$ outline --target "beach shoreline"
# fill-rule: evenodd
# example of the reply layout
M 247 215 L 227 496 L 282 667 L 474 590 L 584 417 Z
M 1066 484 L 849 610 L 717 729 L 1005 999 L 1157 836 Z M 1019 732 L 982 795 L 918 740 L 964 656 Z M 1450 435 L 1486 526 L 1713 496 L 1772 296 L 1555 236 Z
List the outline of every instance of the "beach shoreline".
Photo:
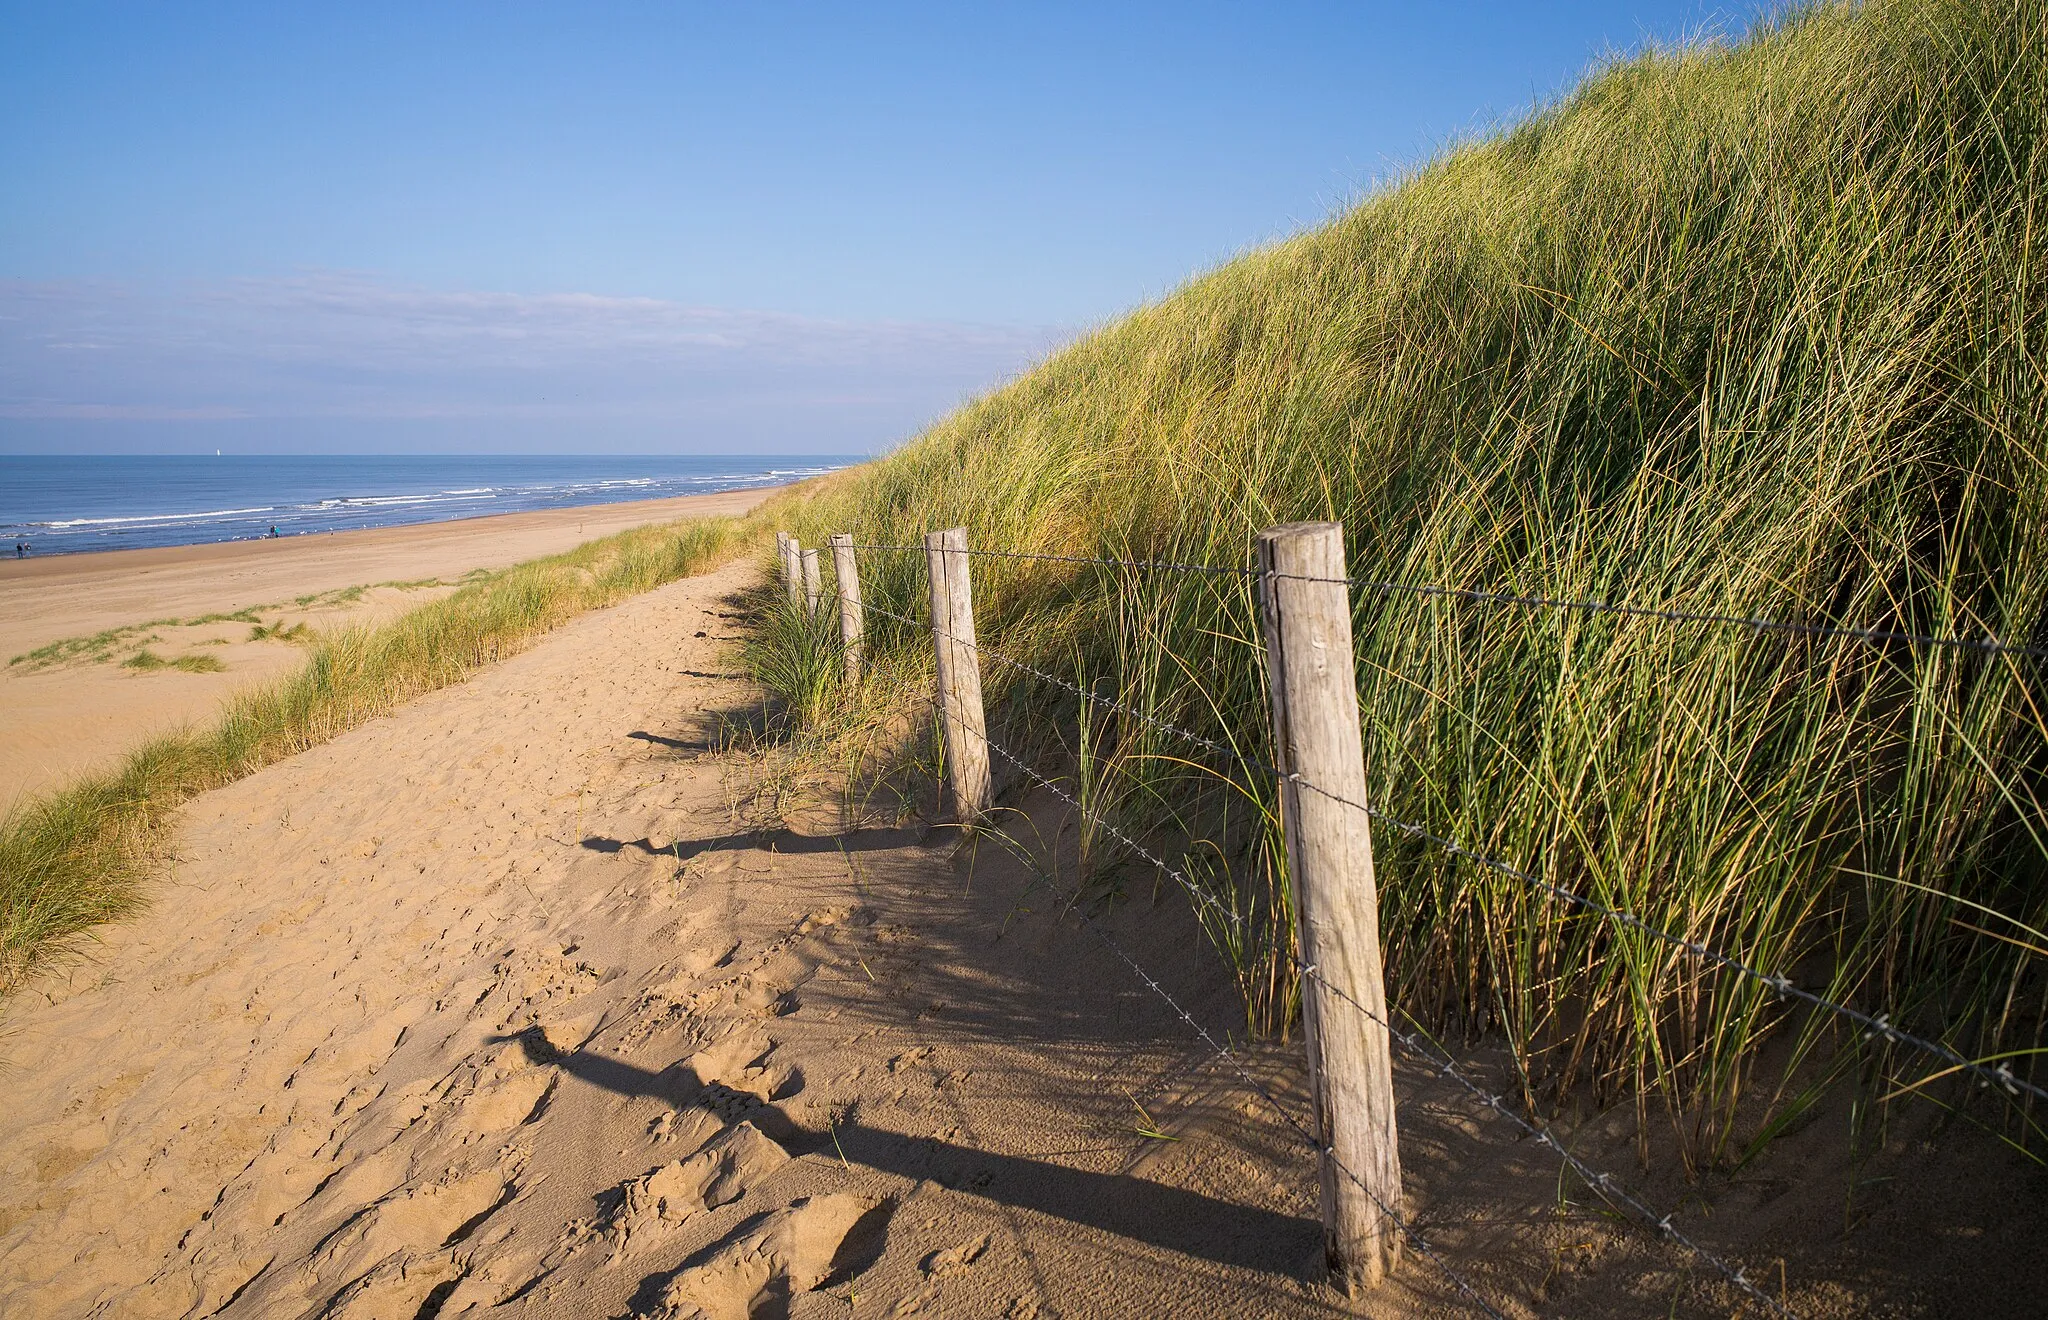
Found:
M 424 542 L 460 540 L 482 534 L 558 531 L 564 523 L 606 522 L 608 531 L 590 533 L 582 539 L 652 522 L 749 510 L 767 497 L 799 483 L 791 483 L 636 501 L 623 501 L 549 509 L 474 514 L 428 522 L 395 523 L 376 527 L 268 537 L 253 537 L 179 545 L 100 550 L 79 549 L 29 554 L 27 558 L 0 557 L 0 587 L 21 579 L 63 578 L 88 572 L 134 572 L 196 564 L 233 564 L 275 555 L 286 547 L 340 543 L 362 548 L 410 547 Z
M 379 623 L 452 591 L 465 574 L 504 568 L 630 528 L 682 518 L 743 515 L 788 485 L 658 499 L 507 513 L 299 536 L 0 560 L 0 814 L 83 773 L 105 767 L 152 736 L 208 719 L 233 692 L 289 673 L 304 661 L 303 639 L 324 629 Z M 115 642 L 59 664 L 24 659 L 42 647 L 119 632 Z M 273 634 L 259 638 L 250 617 L 143 629 L 138 625 L 253 612 Z M 146 671 L 123 664 L 144 648 L 169 663 Z

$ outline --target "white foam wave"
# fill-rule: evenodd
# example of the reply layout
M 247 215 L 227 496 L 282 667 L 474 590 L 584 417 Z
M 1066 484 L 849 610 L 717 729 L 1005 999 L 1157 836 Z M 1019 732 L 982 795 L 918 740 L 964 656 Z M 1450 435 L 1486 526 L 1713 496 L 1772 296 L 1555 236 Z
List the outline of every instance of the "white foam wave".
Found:
M 328 509 L 364 508 L 445 503 L 461 503 L 496 498 L 493 494 L 444 493 L 428 495 L 347 496 L 323 499 L 317 507 Z
M 24 525 L 53 529 L 106 525 L 176 522 L 275 512 L 275 505 L 252 508 L 220 510 L 185 513 L 71 519 L 29 523 Z

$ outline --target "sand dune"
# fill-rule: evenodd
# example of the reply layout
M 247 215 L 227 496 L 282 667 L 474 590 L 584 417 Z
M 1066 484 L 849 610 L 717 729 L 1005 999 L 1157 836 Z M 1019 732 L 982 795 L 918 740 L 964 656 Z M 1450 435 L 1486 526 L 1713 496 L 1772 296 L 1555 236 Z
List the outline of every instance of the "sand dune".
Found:
M 450 586 L 374 587 L 383 582 L 455 581 L 474 569 L 498 569 L 634 526 L 687 516 L 746 512 L 773 491 L 747 491 L 524 513 L 306 537 L 21 560 L 0 559 L 0 812 L 29 794 L 106 763 L 153 733 L 210 717 L 223 698 L 240 687 L 281 675 L 300 664 L 304 652 L 289 640 L 252 640 L 249 621 L 153 628 L 123 638 L 99 659 L 41 666 L 6 662 L 57 641 L 169 618 L 188 619 L 264 606 L 263 623 L 319 629 L 381 621 L 454 589 Z M 166 659 L 195 655 L 222 665 L 214 672 L 124 670 L 119 663 L 143 646 Z M 331 599 L 355 587 L 372 587 L 354 599 Z
M 1077 924 L 1031 869 L 989 844 L 968 857 L 948 831 L 848 827 L 831 797 L 794 786 L 770 813 L 747 794 L 754 761 L 705 753 L 722 713 L 750 714 L 759 695 L 727 672 L 733 602 L 752 572 L 741 564 L 585 616 L 506 663 L 192 803 L 150 912 L 107 936 L 93 958 L 9 1007 L 0 1131 L 0 1314 L 44 1317 L 797 1316 L 1324 1316 L 1351 1313 L 1320 1285 L 1313 1156 Z M 1412 1214 L 1443 1257 L 1510 1315 L 1727 1315 L 1733 1307 L 1674 1247 L 1561 1194 L 1556 1162 L 1437 1076 L 1404 1065 L 1399 1080 Z M 1893 1260 L 1974 1280 L 1982 1314 L 2012 1313 L 1993 1264 L 2039 1255 L 2025 1223 L 1941 1205 L 1943 1229 L 1974 1224 L 1974 1236 L 1918 1243 L 1879 1213 L 1844 1247 L 1838 1183 L 1820 1178 L 1810 1196 L 1765 1162 L 1737 1183 L 1691 1189 L 1669 1169 L 1645 1177 L 1645 1194 L 1684 1209 L 1687 1228 L 1763 1272 L 1789 1256 L 1790 1295 L 1807 1316 L 1869 1314 L 1867 1285 Z M 1112 926 L 1196 1014 L 1224 1029 L 1232 995 L 1179 905 L 1133 893 Z M 1446 1277 L 1412 1251 L 1395 1279 L 1357 1306 L 1364 1314 L 1420 1317 L 1464 1310 Z M 1246 1060 L 1297 1114 L 1304 1106 L 1297 1050 L 1269 1045 Z M 1629 1173 L 1627 1125 L 1582 1128 L 1574 1141 Z M 1011 795 L 1018 833 L 1062 837 L 1052 804 Z M 2025 1190 L 1980 1163 L 1981 1188 L 2008 1205 Z

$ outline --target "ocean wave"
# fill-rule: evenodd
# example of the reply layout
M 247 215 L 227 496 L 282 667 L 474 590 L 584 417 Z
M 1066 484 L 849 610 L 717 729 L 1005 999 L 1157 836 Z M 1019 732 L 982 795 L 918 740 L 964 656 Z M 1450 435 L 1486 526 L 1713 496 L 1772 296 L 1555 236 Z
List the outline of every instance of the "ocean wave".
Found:
M 389 506 L 471 502 L 476 500 L 497 498 L 492 494 L 483 493 L 473 494 L 438 493 L 429 495 L 343 496 L 324 499 L 316 506 L 299 506 L 301 507 L 331 509 L 368 508 Z
M 80 518 L 27 523 L 19 525 L 48 529 L 65 529 L 86 526 L 190 521 L 244 515 L 277 512 L 276 505 L 251 508 L 207 511 L 188 513 Z
M 553 510 L 701 494 L 707 491 L 753 489 L 839 470 L 846 464 L 801 462 L 778 468 L 774 456 L 727 458 L 717 468 L 651 463 L 652 471 L 606 461 L 590 464 L 553 462 L 523 470 L 516 458 L 501 469 L 439 470 L 368 460 L 363 467 L 337 460 L 325 473 L 309 462 L 306 473 L 207 464 L 200 482 L 167 463 L 164 470 L 185 480 L 167 485 L 147 472 L 85 461 L 57 473 L 69 487 L 0 491 L 0 504 L 14 505 L 0 521 L 5 539 L 43 541 L 53 553 L 261 538 L 273 525 L 284 536 L 434 522 L 502 512 Z M 218 506 L 167 513 L 162 505 L 207 502 Z M 239 503 L 250 496 L 271 501 L 260 505 Z M 442 485 L 482 479 L 484 485 Z M 249 488 L 253 481 L 277 484 Z

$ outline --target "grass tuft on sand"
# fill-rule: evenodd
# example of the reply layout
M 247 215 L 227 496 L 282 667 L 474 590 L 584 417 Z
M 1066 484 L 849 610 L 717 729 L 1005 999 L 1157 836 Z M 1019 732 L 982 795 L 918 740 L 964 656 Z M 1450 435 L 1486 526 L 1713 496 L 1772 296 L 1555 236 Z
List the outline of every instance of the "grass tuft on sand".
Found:
M 1356 575 L 1369 579 L 2043 644 L 2048 633 L 2048 3 L 1869 0 L 1807 7 L 1738 41 L 1694 44 L 1613 62 L 1524 123 L 1447 152 L 1318 229 L 1231 263 L 1084 339 L 870 467 L 827 480 L 775 519 L 814 544 L 833 531 L 888 544 L 961 523 L 979 548 L 1248 566 L 1258 529 L 1294 519 L 1342 519 Z M 2039 1079 L 2048 1023 L 2048 758 L 2042 665 L 2028 659 L 1366 589 L 1354 598 L 1370 781 L 1380 808 L 1822 992 Z M 1941 1067 L 1790 1009 L 1766 989 L 1389 829 L 1376 837 L 1391 999 L 1439 1033 L 1505 1038 L 1533 1104 L 1573 1095 L 1661 1107 L 1700 1159 L 1734 1161 L 1809 1105 L 1816 1066 L 1882 1096 Z M 984 640 L 1160 716 L 1270 759 L 1250 581 L 986 558 L 973 564 Z M 1004 734 L 1067 754 L 1166 837 L 1195 841 L 1200 882 L 1258 935 L 1211 934 L 1238 973 L 1253 1026 L 1281 1030 L 1294 1010 L 1291 921 L 1272 843 L 1273 786 L 1124 718 L 1098 720 L 1076 756 L 1074 703 L 984 664 Z M 924 613 L 922 554 L 867 551 L 861 569 L 868 600 L 914 618 Z M 877 657 L 915 655 L 929 638 L 870 613 Z M 1953 1076 L 1911 1094 L 1960 1105 L 1970 1090 Z
M 171 659 L 162 656 L 144 647 L 122 662 L 121 667 L 145 672 L 172 669 L 193 673 L 223 672 L 227 666 L 215 656 L 190 654 Z
M 234 697 L 213 728 L 168 734 L 135 751 L 117 769 L 31 801 L 0 821 L 0 1000 L 71 952 L 95 925 L 131 914 L 143 903 L 164 827 L 190 798 L 339 734 L 419 694 L 456 682 L 476 668 L 513 653 L 577 615 L 710 567 L 744 547 L 743 528 L 735 520 L 714 517 L 630 530 L 485 577 L 380 627 L 350 629 L 319 638 L 303 668 L 291 677 Z M 210 656 L 167 661 L 145 650 L 127 664 L 137 668 L 201 668 Z

